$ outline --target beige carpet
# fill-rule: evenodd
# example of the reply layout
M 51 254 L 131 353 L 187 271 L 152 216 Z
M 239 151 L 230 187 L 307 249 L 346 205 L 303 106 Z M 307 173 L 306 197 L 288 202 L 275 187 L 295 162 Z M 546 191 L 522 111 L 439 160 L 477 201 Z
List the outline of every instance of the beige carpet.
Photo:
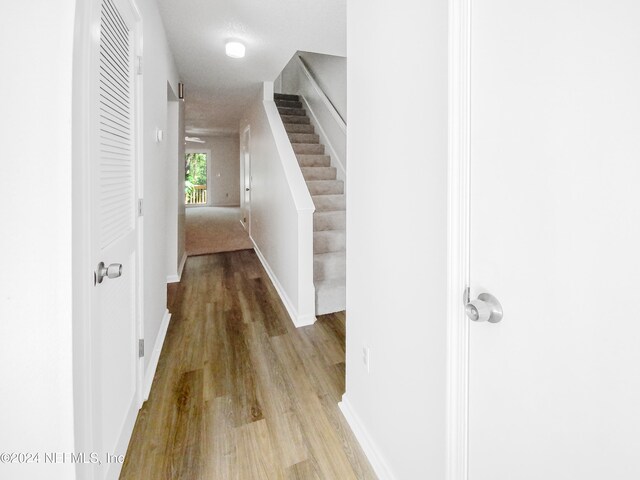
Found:
M 253 248 L 252 242 L 240 222 L 241 216 L 241 210 L 237 207 L 192 207 L 186 209 L 186 251 L 189 256 L 249 249 Z

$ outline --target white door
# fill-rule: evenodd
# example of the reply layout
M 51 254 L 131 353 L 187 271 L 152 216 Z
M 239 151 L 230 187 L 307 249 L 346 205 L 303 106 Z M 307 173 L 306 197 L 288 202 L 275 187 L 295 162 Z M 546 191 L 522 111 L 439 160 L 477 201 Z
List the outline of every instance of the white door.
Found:
M 242 139 L 241 143 L 242 147 L 243 177 L 244 192 L 243 193 L 243 223 L 250 236 L 251 232 L 251 165 L 250 142 L 250 128 L 248 127 L 242 132 Z
M 101 0 L 99 13 L 100 37 L 95 51 L 92 100 L 92 121 L 93 145 L 90 166 L 92 185 L 92 252 L 93 266 L 104 262 L 105 268 L 111 265 L 110 275 L 100 280 L 100 270 L 96 267 L 96 282 L 93 290 L 91 332 L 93 437 L 94 448 L 104 464 L 97 478 L 112 478 L 120 463 L 105 465 L 105 454 L 118 455 L 125 453 L 137 409 L 138 326 L 136 320 L 136 304 L 138 256 L 137 252 L 138 232 L 136 210 L 137 193 L 136 174 L 137 167 L 136 124 L 135 19 L 131 6 L 123 0 Z
M 471 272 L 472 299 L 482 292 L 492 293 L 501 302 L 505 315 L 500 323 L 471 322 L 469 368 L 469 480 L 634 480 L 640 476 L 640 220 L 640 2 L 595 0 L 472 0 L 471 34 Z

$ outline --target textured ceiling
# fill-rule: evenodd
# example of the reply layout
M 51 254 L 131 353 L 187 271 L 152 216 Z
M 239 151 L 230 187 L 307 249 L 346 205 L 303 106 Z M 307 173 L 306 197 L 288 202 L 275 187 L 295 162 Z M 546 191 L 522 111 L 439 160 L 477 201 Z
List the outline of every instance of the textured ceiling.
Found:
M 157 0 L 170 44 L 182 80 L 185 84 L 187 133 L 194 135 L 212 135 L 237 132 L 240 119 L 248 105 L 258 93 L 262 81 L 275 79 L 297 50 L 346 56 L 346 0 Z M 241 59 L 228 58 L 224 52 L 225 41 L 236 38 L 246 45 L 246 56 Z

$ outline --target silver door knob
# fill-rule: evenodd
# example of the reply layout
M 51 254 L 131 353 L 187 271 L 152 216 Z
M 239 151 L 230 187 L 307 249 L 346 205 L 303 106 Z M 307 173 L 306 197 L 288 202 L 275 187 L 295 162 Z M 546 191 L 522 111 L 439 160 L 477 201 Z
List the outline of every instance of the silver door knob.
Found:
M 487 321 L 491 323 L 497 323 L 501 321 L 503 317 L 503 312 L 501 304 L 493 295 L 486 293 L 481 293 L 476 300 L 469 301 L 465 306 L 465 313 L 472 321 L 481 322 Z
M 105 277 L 111 279 L 120 277 L 122 274 L 122 264 L 113 263 L 108 266 L 105 266 L 104 262 L 100 262 L 94 274 L 94 284 L 98 283 L 102 283 Z

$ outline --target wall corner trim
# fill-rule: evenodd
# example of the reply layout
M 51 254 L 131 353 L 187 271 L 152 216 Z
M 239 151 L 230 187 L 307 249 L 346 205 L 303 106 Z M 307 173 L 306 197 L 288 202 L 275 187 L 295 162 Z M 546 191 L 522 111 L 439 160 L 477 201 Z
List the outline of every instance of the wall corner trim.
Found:
M 145 401 L 148 400 L 152 384 L 158 364 L 160 355 L 164 342 L 171 318 L 171 315 L 167 309 L 164 314 L 157 336 L 155 340 L 154 347 L 150 357 L 149 364 L 146 370 L 144 378 L 144 389 L 143 393 Z
M 256 243 L 254 239 L 250 237 L 257 255 L 281 299 L 295 327 L 297 328 L 314 324 L 316 322 L 316 318 L 314 314 L 299 315 L 296 309 L 291 301 L 262 253 Z
M 397 480 L 381 454 L 378 447 L 370 436 L 359 417 L 355 412 L 349 400 L 347 394 L 343 394 L 342 401 L 337 404 L 363 450 L 379 480 Z
M 181 281 L 181 278 L 187 258 L 187 253 L 185 252 L 182 257 L 179 265 L 178 268 L 177 274 L 173 275 L 168 275 L 167 278 L 167 283 L 177 283 Z

